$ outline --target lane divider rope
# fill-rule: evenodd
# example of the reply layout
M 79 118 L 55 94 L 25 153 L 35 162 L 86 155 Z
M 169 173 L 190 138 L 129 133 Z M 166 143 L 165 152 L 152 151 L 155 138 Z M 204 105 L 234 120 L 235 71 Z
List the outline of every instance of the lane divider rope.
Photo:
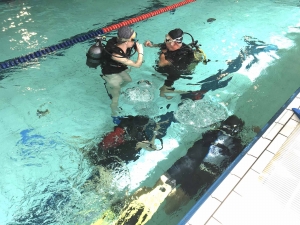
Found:
M 87 33 L 78 37 L 66 40 L 58 44 L 49 46 L 29 54 L 15 58 L 7 60 L 3 62 L 0 62 L 0 73 L 2 69 L 3 70 L 28 62 L 47 55 L 57 51 L 63 49 L 67 48 L 81 42 L 83 42 L 102 34 L 107 33 L 120 28 L 120 27 L 129 25 L 149 18 L 155 16 L 182 6 L 196 1 L 197 0 L 185 0 L 178 3 L 158 9 L 153 11 L 127 20 L 110 26 L 93 31 Z

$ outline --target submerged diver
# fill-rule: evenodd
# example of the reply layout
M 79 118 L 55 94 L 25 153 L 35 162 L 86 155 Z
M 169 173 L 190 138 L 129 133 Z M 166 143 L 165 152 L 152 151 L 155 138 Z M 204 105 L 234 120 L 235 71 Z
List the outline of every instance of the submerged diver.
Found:
M 188 45 L 183 42 L 183 36 L 184 32 L 179 28 L 172 30 L 166 35 L 164 43 L 158 44 L 154 44 L 148 40 L 144 42 L 144 46 L 149 47 L 160 47 L 159 58 L 155 70 L 163 74 L 167 74 L 167 78 L 164 83 L 164 84 L 160 89 L 160 96 L 163 97 L 170 98 L 170 96 L 166 96 L 165 93 L 171 92 L 176 92 L 172 86 L 174 82 L 184 75 L 191 75 L 193 67 L 195 67 L 198 62 L 202 61 L 206 64 L 208 62 L 204 53 L 199 47 L 195 41 L 193 40 L 192 44 Z M 197 49 L 193 49 L 194 46 Z
M 179 159 L 166 171 L 165 175 L 177 186 L 171 194 L 166 199 L 166 204 L 164 209 L 167 214 L 170 214 L 189 201 L 196 195 L 201 196 L 208 188 L 212 183 L 216 177 L 220 175 L 241 152 L 245 147 L 242 143 L 240 133 L 244 126 L 244 121 L 234 115 L 232 115 L 220 124 L 219 128 L 206 131 L 202 136 L 202 138 L 194 143 L 193 146 L 188 149 L 187 154 Z
M 88 157 L 92 164 L 104 166 L 110 164 L 111 160 L 115 160 L 115 157 L 124 162 L 134 161 L 139 158 L 139 150 L 142 148 L 149 151 L 157 151 L 163 149 L 163 142 L 162 138 L 166 135 L 167 130 L 172 122 L 175 123 L 179 122 L 175 118 L 174 111 L 172 111 L 159 116 L 154 120 L 146 116 L 139 115 L 135 116 L 118 117 L 118 121 L 113 130 L 105 134 L 100 143 L 97 144 L 97 147 L 92 148 L 88 153 Z M 206 92 L 204 91 L 191 91 L 186 93 L 181 94 L 182 101 L 189 99 L 193 101 L 201 100 L 204 96 Z
M 98 145 L 88 152 L 88 156 L 91 162 L 95 165 L 99 165 L 105 167 L 109 165 L 114 162 L 117 158 L 123 162 L 136 161 L 139 157 L 139 150 L 144 149 L 150 151 L 155 151 L 162 150 L 163 146 L 163 142 L 162 138 L 166 135 L 166 131 L 169 126 L 174 119 L 173 117 L 173 113 L 168 113 L 162 116 L 161 116 L 158 122 L 156 122 L 148 117 L 144 116 L 129 116 L 120 118 L 120 123 L 114 127 L 114 130 L 106 134 Z
M 101 77 L 105 80 L 105 84 L 108 94 L 112 101 L 111 105 L 112 116 L 114 117 L 118 115 L 118 102 L 121 88 L 125 86 L 128 83 L 132 81 L 131 77 L 128 73 L 128 66 L 137 67 L 137 68 L 142 65 L 143 57 L 143 46 L 136 40 L 137 34 L 133 29 L 127 26 L 119 28 L 117 36 L 107 41 L 105 48 L 104 55 L 103 59 L 101 63 L 102 73 Z M 138 57 L 136 62 L 129 59 L 133 48 L 135 48 L 138 53 Z
M 225 170 L 244 148 L 242 141 L 239 135 L 243 128 L 245 122 L 233 115 L 222 121 L 218 129 L 207 130 L 202 136 L 202 138 L 197 141 L 188 149 L 186 154 L 175 162 L 160 178 L 153 187 L 142 187 L 130 196 L 121 212 L 113 212 L 108 210 L 108 212 L 115 214 L 117 218 L 113 224 L 118 225 L 126 225 L 130 224 L 135 225 L 144 225 L 149 221 L 163 201 L 165 201 L 164 210 L 166 214 L 170 214 L 177 210 L 183 205 L 196 196 L 200 197 L 220 174 Z M 106 217 L 105 213 L 99 221 L 104 222 Z M 206 158 L 214 158 L 210 160 Z M 218 160 L 218 163 L 213 163 Z

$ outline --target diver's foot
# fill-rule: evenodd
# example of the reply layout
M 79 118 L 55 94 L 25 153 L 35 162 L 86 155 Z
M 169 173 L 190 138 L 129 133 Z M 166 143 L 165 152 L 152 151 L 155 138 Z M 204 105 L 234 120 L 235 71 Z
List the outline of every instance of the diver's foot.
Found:
M 120 116 L 111 116 L 113 120 L 113 123 L 117 125 L 119 125 L 121 121 L 121 119 L 124 117 Z
M 160 95 L 160 97 L 164 97 L 164 98 L 168 99 L 168 100 L 173 98 L 173 96 L 168 96 L 161 92 Z

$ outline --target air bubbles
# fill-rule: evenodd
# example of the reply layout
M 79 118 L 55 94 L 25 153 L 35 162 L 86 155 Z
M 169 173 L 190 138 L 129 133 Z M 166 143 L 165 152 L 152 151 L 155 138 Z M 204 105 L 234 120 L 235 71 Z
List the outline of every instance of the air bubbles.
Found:
M 193 101 L 189 99 L 184 101 L 183 100 L 183 104 L 179 106 L 177 111 L 176 111 L 174 115 L 177 120 L 182 124 L 189 125 L 193 127 L 200 128 L 206 127 L 211 125 L 217 122 L 224 120 L 228 117 L 227 110 L 224 106 L 216 102 L 209 100 L 203 100 Z
M 154 97 L 154 89 L 152 85 L 149 81 L 145 80 L 142 80 L 138 82 L 138 85 L 139 86 L 126 89 L 124 93 L 124 97 L 125 101 L 129 104 L 142 103 L 149 102 L 153 101 Z

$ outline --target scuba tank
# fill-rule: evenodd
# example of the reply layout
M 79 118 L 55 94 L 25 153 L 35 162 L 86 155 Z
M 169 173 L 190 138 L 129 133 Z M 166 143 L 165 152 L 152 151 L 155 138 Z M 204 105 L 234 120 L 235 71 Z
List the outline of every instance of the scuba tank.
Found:
M 103 51 L 104 51 L 104 47 L 101 42 L 102 41 L 106 39 L 106 37 L 98 36 L 96 38 L 96 43 L 90 47 L 87 53 L 86 54 L 87 57 L 86 64 L 89 68 L 95 68 L 95 69 L 100 65 Z
M 100 35 L 95 38 L 96 39 L 96 43 L 92 46 L 91 46 L 86 54 L 87 57 L 86 64 L 89 68 L 94 68 L 96 69 L 101 63 L 103 59 L 103 56 L 106 52 L 108 55 L 112 55 L 112 53 L 111 53 L 105 49 L 105 45 L 101 42 L 104 41 L 106 42 L 106 45 L 109 41 L 106 40 L 106 36 L 102 36 L 100 36 Z M 128 56 L 129 57 L 133 56 L 136 52 L 137 50 L 136 43 L 135 43 L 132 48 L 134 49 L 134 52 L 132 54 L 130 48 L 130 52 Z M 124 58 L 124 56 L 121 56 L 117 58 Z M 113 37 L 111 36 L 107 36 L 108 37 Z
M 191 37 L 192 41 L 193 42 L 188 45 L 192 48 L 194 48 L 194 56 L 195 62 L 203 62 L 204 65 L 208 64 L 206 63 L 212 60 L 208 59 L 207 59 L 206 55 L 202 49 L 200 49 L 201 44 L 198 44 L 198 40 L 195 41 L 193 37 L 190 33 L 184 32 L 184 34 L 187 34 Z

